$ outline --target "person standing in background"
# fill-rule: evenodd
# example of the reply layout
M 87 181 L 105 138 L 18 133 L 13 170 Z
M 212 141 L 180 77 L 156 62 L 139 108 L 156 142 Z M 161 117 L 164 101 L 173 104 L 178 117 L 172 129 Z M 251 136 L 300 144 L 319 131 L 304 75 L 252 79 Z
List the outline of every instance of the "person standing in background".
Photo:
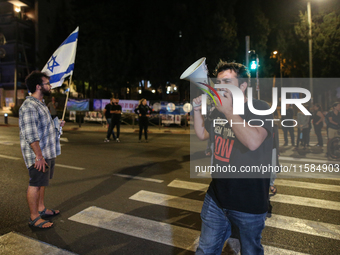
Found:
M 293 124 L 294 126 L 294 121 L 288 121 L 288 119 L 295 119 L 294 118 L 294 111 L 292 105 L 289 105 L 285 116 L 281 116 L 281 119 L 282 121 L 287 119 L 284 123 L 286 127 L 282 126 L 282 128 L 284 135 L 284 142 L 285 140 L 284 146 L 287 146 L 288 144 L 288 133 L 289 131 L 292 146 L 294 146 L 294 129 Z
M 323 140 L 321 132 L 321 130 L 323 126 L 324 119 L 325 119 L 323 114 L 322 111 L 320 104 L 315 103 L 313 107 L 312 121 L 313 123 L 315 133 L 317 137 L 318 143 L 314 146 L 318 146 L 322 147 L 323 145 Z
M 110 110 L 111 116 L 111 123 L 109 126 L 109 128 L 107 134 L 107 138 L 103 141 L 105 142 L 109 142 L 109 139 L 113 131 L 115 126 L 117 127 L 117 131 L 116 133 L 117 135 L 115 140 L 117 141 L 115 142 L 120 142 L 119 136 L 120 134 L 120 122 L 122 110 L 122 107 L 117 103 L 119 103 L 119 99 L 112 99 L 113 103 Z
M 104 107 L 103 113 L 106 119 L 107 123 L 107 128 L 109 129 L 111 122 L 111 115 L 110 111 L 113 104 L 114 98 L 111 98 L 110 101 L 110 103 L 106 104 L 105 109 Z M 114 140 L 116 140 L 115 133 L 114 135 L 114 130 L 112 130 L 112 135 Z
M 52 97 L 52 99 L 50 103 L 49 101 L 48 108 L 51 114 L 53 120 L 56 116 L 57 118 L 57 110 L 58 104 L 55 100 L 55 97 Z
M 147 144 L 148 140 L 147 132 L 148 130 L 148 116 L 149 118 L 151 111 L 151 109 L 147 104 L 146 98 L 145 100 L 144 98 L 139 101 L 139 104 L 135 110 L 135 113 L 138 114 L 139 118 L 139 142 L 141 142 L 141 140 L 143 129 L 144 131 L 145 141 Z
M 305 147 L 303 148 L 306 149 L 307 144 L 308 134 L 310 130 L 309 128 L 309 124 L 310 116 L 306 115 L 305 116 L 299 108 L 299 111 L 297 115 L 298 130 L 297 137 L 297 142 L 295 150 L 296 148 L 297 150 L 301 141 L 301 145 Z

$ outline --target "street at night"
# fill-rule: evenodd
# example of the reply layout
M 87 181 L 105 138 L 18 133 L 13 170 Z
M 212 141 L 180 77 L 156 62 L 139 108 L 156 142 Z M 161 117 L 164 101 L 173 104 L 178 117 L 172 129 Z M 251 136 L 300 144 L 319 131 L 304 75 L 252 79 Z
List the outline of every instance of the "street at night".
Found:
M 0 255 L 190 255 L 340 255 L 340 0 L 335 0 L 146 0 L 142 1 L 82 0 L 0 0 Z
M 19 129 L 14 126 L 0 126 L 1 141 L 0 146 L 1 173 L 0 240 L 2 254 L 17 254 L 24 248 L 24 254 L 39 254 L 36 252 L 49 250 L 54 254 L 68 254 L 67 251 L 79 254 L 193 254 L 200 234 L 200 212 L 206 190 L 210 181 L 209 178 L 190 178 L 189 167 L 190 154 L 193 160 L 199 164 L 207 160 L 201 148 L 205 147 L 191 134 L 192 143 L 197 150 L 190 152 L 190 136 L 187 131 L 173 129 L 184 134 L 165 132 L 156 128 L 152 129 L 148 143 L 137 143 L 137 133 L 130 131 L 122 134 L 120 143 L 103 143 L 104 127 L 101 133 L 95 125 L 95 132 L 81 130 L 91 130 L 91 124 L 85 124 L 76 131 L 65 131 L 62 141 L 62 154 L 57 158 L 55 176 L 46 192 L 46 203 L 48 207 L 61 210 L 61 215 L 53 218 L 54 228 L 46 231 L 33 231 L 27 226 L 28 208 L 25 196 L 27 186 L 28 176 L 21 154 L 18 135 Z M 279 178 L 275 181 L 279 192 L 271 198 L 272 214 L 267 217 L 262 242 L 265 248 L 265 254 L 338 254 L 340 243 L 339 212 L 340 208 L 339 189 L 340 181 L 326 174 L 322 178 L 314 179 Z M 291 150 L 283 146 L 281 165 L 327 162 L 321 155 L 309 153 L 305 157 L 293 159 Z M 222 254 L 231 254 L 226 246 Z

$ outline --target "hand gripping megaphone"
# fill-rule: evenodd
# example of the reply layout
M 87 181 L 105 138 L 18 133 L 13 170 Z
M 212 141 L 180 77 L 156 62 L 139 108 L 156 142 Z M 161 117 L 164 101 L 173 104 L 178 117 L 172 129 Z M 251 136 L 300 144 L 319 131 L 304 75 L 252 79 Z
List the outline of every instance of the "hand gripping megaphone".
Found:
M 208 70 L 205 62 L 207 58 L 203 57 L 202 57 L 191 65 L 184 71 L 180 77 L 180 79 L 188 80 L 188 81 L 192 82 L 197 86 L 203 91 L 205 92 L 205 97 L 207 93 L 211 96 L 208 99 L 214 98 L 210 91 L 213 91 L 213 93 L 217 94 L 216 90 L 214 88 L 214 84 L 208 76 Z M 194 108 L 195 107 L 200 106 L 193 103 Z M 208 104 L 212 104 L 212 100 L 209 101 Z M 201 107 L 205 107 L 207 106 L 203 106 Z

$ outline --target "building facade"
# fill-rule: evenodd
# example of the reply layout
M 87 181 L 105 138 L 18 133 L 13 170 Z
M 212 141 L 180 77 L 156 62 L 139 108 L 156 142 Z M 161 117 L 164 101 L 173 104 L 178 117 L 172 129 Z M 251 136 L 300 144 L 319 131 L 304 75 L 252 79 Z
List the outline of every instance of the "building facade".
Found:
M 0 48 L 2 52 L 0 56 L 0 107 L 2 108 L 6 107 L 9 108 L 21 103 L 25 99 L 26 88 L 24 82 L 25 78 L 30 71 L 34 70 L 35 62 L 35 24 L 34 20 L 35 16 L 34 6 L 34 2 L 25 0 L 17 1 L 7 0 L 9 1 L 0 1 L 0 33 L 3 39 Z

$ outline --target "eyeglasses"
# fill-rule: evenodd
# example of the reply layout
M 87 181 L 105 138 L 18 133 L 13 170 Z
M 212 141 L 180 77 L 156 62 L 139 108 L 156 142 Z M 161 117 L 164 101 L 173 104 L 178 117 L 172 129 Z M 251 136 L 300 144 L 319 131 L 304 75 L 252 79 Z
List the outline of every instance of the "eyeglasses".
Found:
M 44 86 L 45 85 L 50 85 L 49 81 L 48 83 L 44 83 L 40 84 Z

